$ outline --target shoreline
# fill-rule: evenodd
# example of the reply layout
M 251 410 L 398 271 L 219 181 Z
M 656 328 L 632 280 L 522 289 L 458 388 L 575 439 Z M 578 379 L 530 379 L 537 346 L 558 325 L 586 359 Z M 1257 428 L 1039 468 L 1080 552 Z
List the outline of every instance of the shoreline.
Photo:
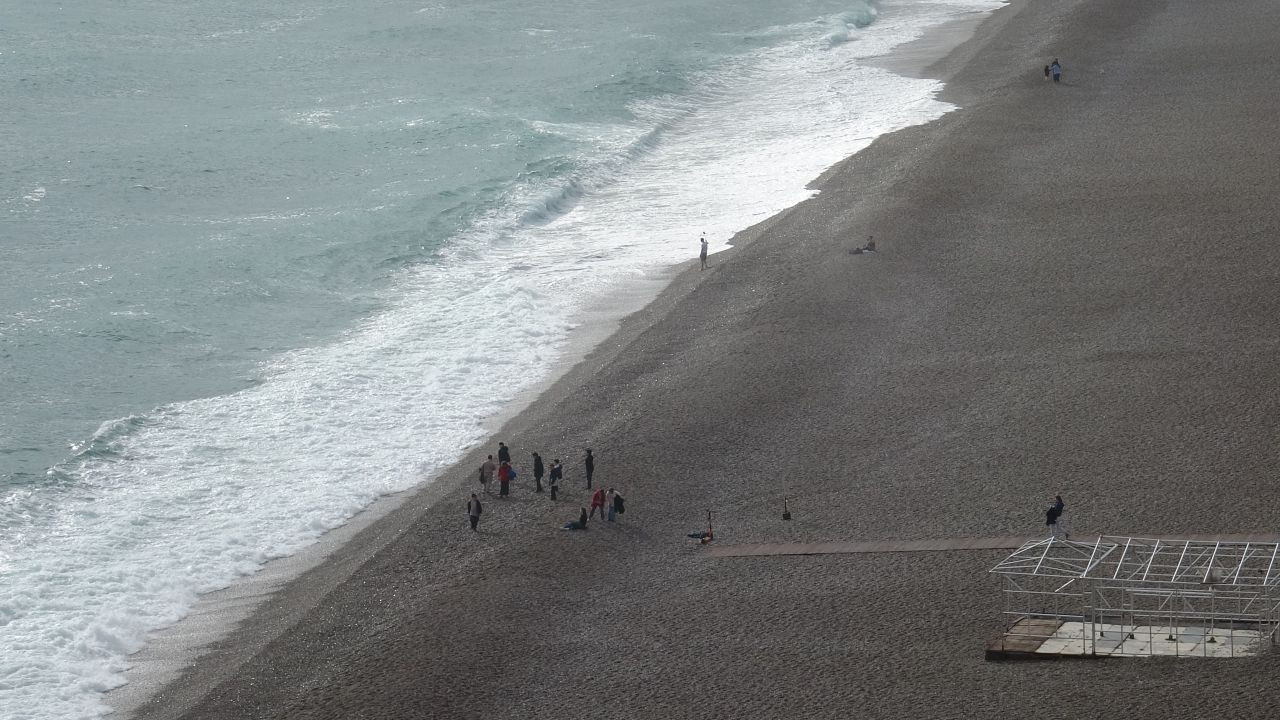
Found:
M 1269 478 L 1278 459 L 1267 418 L 1280 415 L 1272 387 L 1273 317 L 1280 309 L 1270 240 L 1280 225 L 1264 196 L 1274 180 L 1267 123 L 1278 100 L 1237 80 L 1271 53 L 1266 29 L 1280 10 L 1254 0 L 1227 18 L 1190 5 L 1170 14 L 1163 0 L 1025 2 L 998 9 L 977 36 L 931 67 L 955 75 L 942 94 L 973 101 L 931 123 L 886 135 L 822 175 L 818 195 L 773 217 L 710 273 L 685 273 L 501 430 L 517 454 L 552 447 L 567 461 L 566 498 L 556 507 L 521 490 L 470 536 L 457 506 L 466 485 L 443 488 L 441 501 L 402 509 L 376 524 L 389 538 L 362 532 L 333 563 L 322 564 L 282 591 L 269 614 L 259 612 L 144 710 L 142 718 L 557 717 L 932 717 L 1038 714 L 1096 714 L 1270 717 L 1262 682 L 1275 657 L 1218 663 L 1076 663 L 1026 669 L 985 664 L 980 646 L 994 627 L 999 595 L 986 572 L 1001 554 L 981 551 L 944 560 L 922 555 L 714 560 L 683 536 L 712 507 L 720 543 L 1011 535 L 1038 526 L 1041 499 L 1062 491 L 1076 532 L 1139 526 L 1171 533 L 1236 532 L 1271 526 Z M 623 522 L 582 533 L 556 532 L 583 495 L 573 453 L 585 445 L 597 449 L 600 483 L 622 488 L 630 510 Z M 1068 58 L 1062 87 L 1042 83 L 1037 65 L 1047 52 Z M 1232 51 L 1197 54 L 1212 19 Z M 883 242 L 875 257 L 846 252 L 870 230 Z M 782 494 L 794 499 L 790 524 L 777 519 Z M 240 655 L 237 640 L 261 639 L 261 651 Z M 1240 137 L 1251 139 L 1252 155 L 1229 154 Z M 1171 57 L 1194 65 L 1165 73 Z
M 295 608 L 286 617 L 266 606 L 281 592 L 310 573 L 326 575 L 322 587 L 335 587 L 357 566 L 401 534 L 390 529 L 435 505 L 457 488 L 447 478 L 479 462 L 484 452 L 478 447 L 467 446 L 463 458 L 444 471 L 411 488 L 381 498 L 297 554 L 269 562 L 256 573 L 202 597 L 187 616 L 174 625 L 151 634 L 145 647 L 131 656 L 125 684 L 109 691 L 104 697 L 115 718 L 153 717 L 142 712 L 160 695 L 167 693 L 193 669 L 204 672 L 204 686 L 210 678 L 229 674 L 211 669 L 210 648 L 215 648 L 223 665 L 228 658 L 247 659 L 264 647 L 272 636 L 258 631 L 241 633 L 242 624 L 283 627 L 297 621 L 311 606 L 288 603 Z M 564 345 L 555 369 L 548 377 L 517 394 L 500 413 L 485 421 L 486 436 L 494 439 L 536 403 L 555 402 L 590 380 L 595 368 L 602 367 L 697 287 L 703 277 L 693 269 L 697 255 L 691 252 L 691 261 L 658 269 L 650 275 L 614 289 L 608 306 L 587 311 Z M 924 77 L 928 67 L 943 61 L 958 47 L 972 38 L 984 20 L 1007 6 L 930 28 L 920 37 L 869 63 L 909 77 Z M 713 265 L 731 259 L 742 245 L 749 244 L 782 218 L 808 201 L 802 201 L 735 233 L 727 247 L 709 256 Z M 176 717 L 197 699 L 191 696 L 169 705 L 164 717 Z M 852 158 L 846 158 L 835 163 L 806 186 L 819 192 L 827 175 Z M 910 57 L 893 62 L 901 47 Z M 340 563 L 331 561 L 337 553 L 348 556 Z

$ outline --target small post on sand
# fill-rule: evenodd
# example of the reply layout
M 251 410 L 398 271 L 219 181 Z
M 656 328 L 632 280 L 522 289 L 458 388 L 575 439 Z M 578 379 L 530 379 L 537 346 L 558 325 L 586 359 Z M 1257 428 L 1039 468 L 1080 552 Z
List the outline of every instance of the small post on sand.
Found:
M 707 519 L 708 525 L 707 534 L 702 538 L 701 542 L 704 544 L 713 540 L 712 513 L 709 508 L 707 511 Z
M 783 497 L 784 503 L 784 510 L 781 518 L 785 521 L 791 520 L 791 515 L 787 504 L 787 500 L 786 496 Z

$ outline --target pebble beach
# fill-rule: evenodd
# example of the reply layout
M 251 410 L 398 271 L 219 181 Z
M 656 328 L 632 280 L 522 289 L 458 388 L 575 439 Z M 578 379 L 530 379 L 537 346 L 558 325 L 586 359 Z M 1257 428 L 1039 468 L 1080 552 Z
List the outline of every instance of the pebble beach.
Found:
M 438 481 L 395 507 L 270 598 L 234 631 L 131 714 L 139 720 L 486 718 L 1133 718 L 1275 718 L 1276 655 L 1225 661 L 1164 660 L 992 664 L 983 660 L 983 643 L 1000 631 L 1000 583 L 986 571 L 1003 556 L 1000 550 L 714 559 L 688 533 L 703 530 L 710 510 L 718 544 L 981 537 L 1042 533 L 1044 507 L 1061 493 L 1072 532 L 1126 535 L 1274 531 L 1279 397 L 1275 389 L 1280 289 L 1276 244 L 1280 98 L 1269 85 L 1280 5 L 1262 0 L 1219 4 L 1161 0 L 1014 0 L 972 29 L 972 36 L 920 72 L 947 82 L 942 98 L 961 107 L 934 122 L 887 135 L 815 180 L 819 195 L 740 234 L 703 272 L 694 256 L 659 296 Z M 479 533 L 469 531 L 465 510 L 480 463 L 503 439 L 526 469 L 532 452 L 565 461 L 560 500 L 536 494 L 524 469 L 509 500 L 487 497 Z M 596 456 L 595 484 L 623 493 L 628 511 L 614 524 L 592 521 L 586 533 L 559 530 L 590 502 L 580 463 L 587 446 Z M 1041 69 L 1056 56 L 1064 67 L 1062 83 L 1047 82 Z M 872 235 L 879 252 L 854 254 Z

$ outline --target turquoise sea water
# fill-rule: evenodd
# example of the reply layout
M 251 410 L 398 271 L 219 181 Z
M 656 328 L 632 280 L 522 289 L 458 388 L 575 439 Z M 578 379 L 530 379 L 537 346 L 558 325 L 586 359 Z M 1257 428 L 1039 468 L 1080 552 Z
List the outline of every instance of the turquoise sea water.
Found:
M 695 257 L 703 231 L 718 249 L 734 233 L 810 195 L 804 184 L 878 135 L 941 115 L 937 82 L 898 77 L 868 62 L 941 22 L 998 6 L 998 0 L 649 2 L 493 1 L 405 2 L 94 1 L 71 5 L 29 4 L 0 28 L 0 274 L 0 382 L 6 402 L 0 417 L 0 718 L 93 718 L 148 631 L 180 619 L 197 596 L 295 551 L 383 495 L 435 478 L 514 396 L 552 373 L 585 309 L 620 285 Z
M 470 2 L 466 3 L 138 2 L 32 5 L 7 20 L 0 58 L 10 81 L 0 100 L 4 121 L 2 182 L 5 238 L 0 254 L 8 281 L 0 289 L 0 325 L 9 410 L 0 420 L 0 479 L 38 479 L 107 420 L 147 411 L 165 402 L 232 391 L 254 383 L 257 365 L 285 349 L 324 342 L 378 309 L 396 273 L 414 264 L 440 262 L 439 251 L 496 215 L 563 211 L 572 206 L 586 183 L 604 181 L 626 161 L 626 145 L 661 129 L 661 121 L 620 130 L 634 137 L 591 138 L 637 122 L 636 106 L 687 92 L 706 67 L 774 40 L 769 28 L 845 12 L 856 18 L 867 12 L 855 2 L 729 3 Z M 538 123 L 591 125 L 578 137 L 543 130 Z

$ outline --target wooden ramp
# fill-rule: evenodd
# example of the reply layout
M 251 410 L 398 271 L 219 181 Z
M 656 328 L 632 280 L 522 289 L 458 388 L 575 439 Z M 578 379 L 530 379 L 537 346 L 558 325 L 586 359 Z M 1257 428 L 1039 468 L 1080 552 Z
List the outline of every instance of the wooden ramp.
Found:
M 774 543 L 710 546 L 707 553 L 712 557 L 734 557 L 888 553 L 897 552 L 931 552 L 998 549 L 1013 550 L 1032 540 L 1041 539 L 1041 536 L 1006 536 L 987 538 L 963 538 L 885 541 L 806 543 Z M 1280 534 L 1220 534 L 1216 535 L 1180 535 L 1174 536 L 1146 535 L 1142 537 L 1165 540 L 1213 540 L 1227 542 L 1280 542 Z M 1095 535 L 1085 536 L 1072 536 L 1072 541 L 1091 544 L 1099 538 Z

